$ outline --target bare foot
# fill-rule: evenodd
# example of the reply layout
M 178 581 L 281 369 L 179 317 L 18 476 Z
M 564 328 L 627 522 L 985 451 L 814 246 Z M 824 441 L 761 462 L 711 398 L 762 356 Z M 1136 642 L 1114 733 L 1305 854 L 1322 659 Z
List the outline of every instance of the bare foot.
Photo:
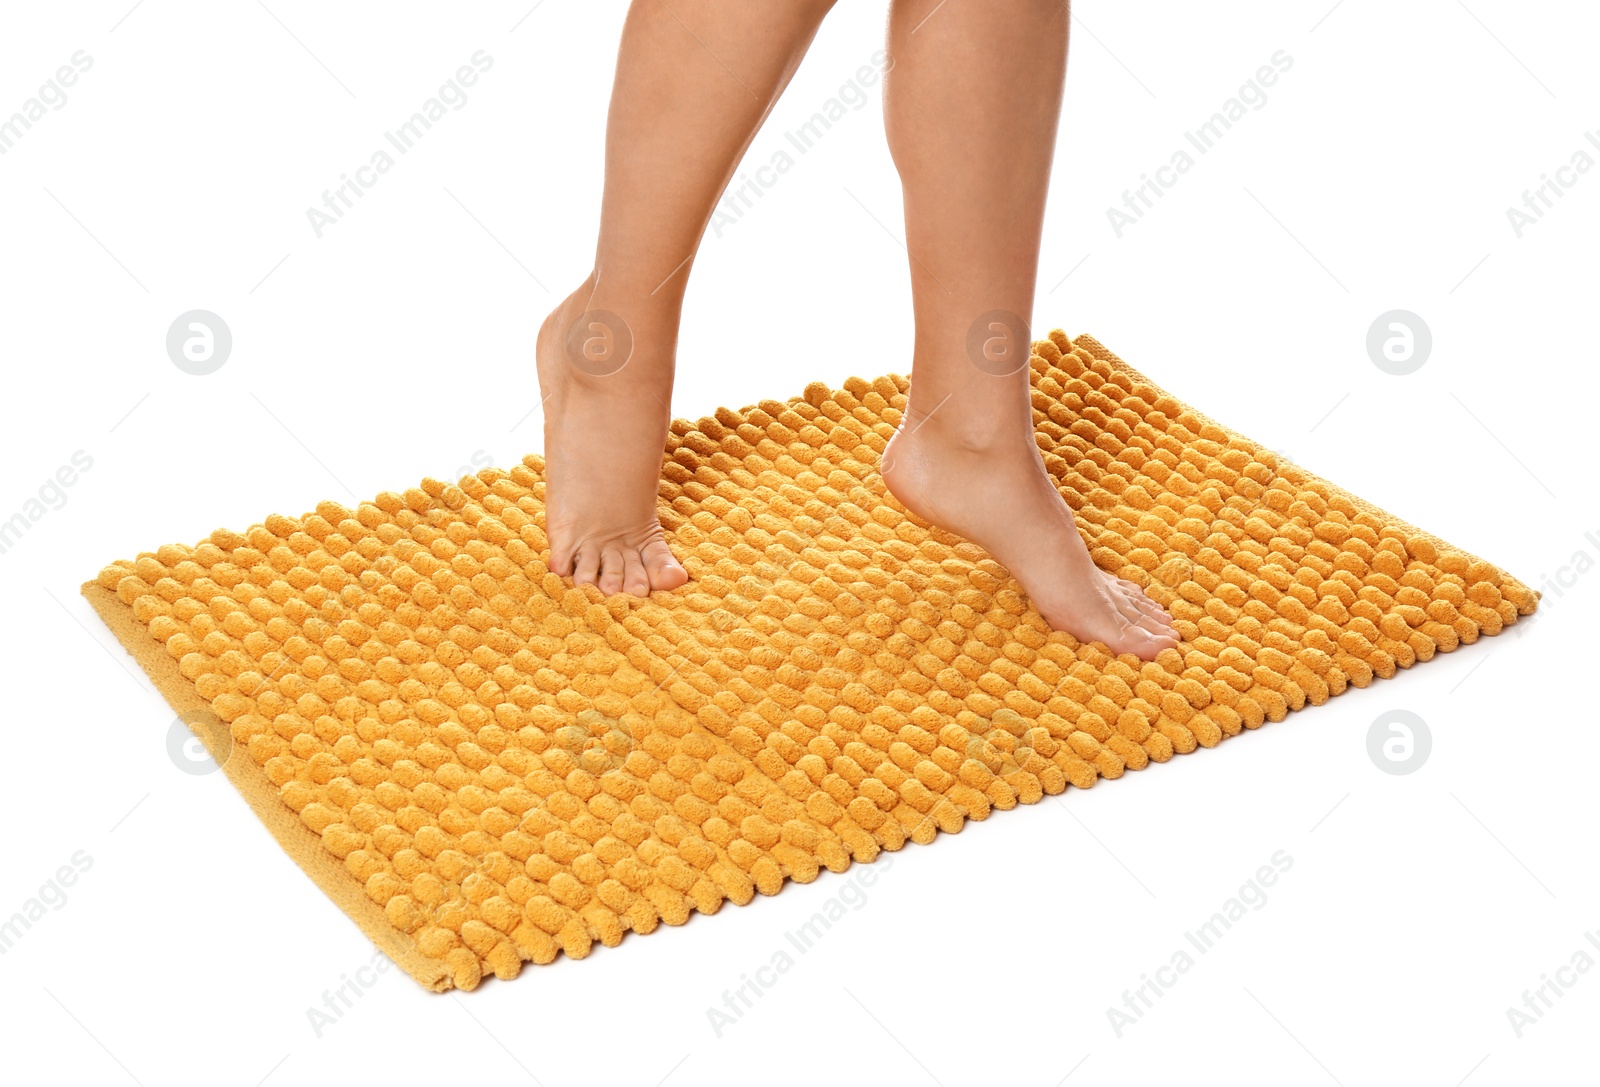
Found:
M 545 405 L 546 527 L 551 549 L 550 569 L 581 584 L 595 584 L 608 595 L 623 591 L 635 596 L 681 587 L 689 576 L 668 548 L 657 514 L 657 491 L 670 419 L 671 353 L 661 359 L 658 337 L 638 340 L 613 314 L 596 312 L 590 283 L 585 283 L 546 318 L 537 337 L 537 371 Z
M 1073 520 L 1072 512 L 1055 487 L 1031 441 L 1032 435 L 975 442 L 942 427 L 938 412 L 914 421 L 909 412 L 884 453 L 881 471 L 890 492 L 917 516 L 982 546 L 1018 580 L 1049 625 L 1081 640 L 1105 643 L 1115 653 L 1131 653 L 1147 661 L 1179 642 L 1168 615 L 1134 584 L 1106 573 L 1095 566 Z

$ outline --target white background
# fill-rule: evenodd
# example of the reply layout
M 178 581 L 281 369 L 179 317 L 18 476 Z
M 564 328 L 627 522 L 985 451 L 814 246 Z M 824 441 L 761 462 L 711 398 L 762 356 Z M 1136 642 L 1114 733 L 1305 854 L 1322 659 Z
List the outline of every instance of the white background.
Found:
M 604 119 L 623 5 L 555 0 L 443 5 L 120 1 L 0 6 L 0 118 L 17 108 L 80 49 L 94 65 L 1 159 L 0 348 L 6 381 L 0 519 L 16 513 L 77 450 L 94 464 L 0 561 L 6 706 L 0 918 L 20 908 L 78 850 L 93 866 L 0 959 L 0 1065 L 7 1080 L 223 1084 L 483 1080 L 572 1084 L 737 1083 L 1144 1084 L 1197 1075 L 1237 1084 L 1520 1084 L 1592 1077 L 1600 969 L 1589 972 L 1518 1038 L 1506 1013 L 1600 931 L 1592 768 L 1596 755 L 1591 576 L 1570 571 L 1533 623 L 1221 745 L 903 850 L 853 911 L 719 1039 L 705 1014 L 861 869 L 551 966 L 465 994 L 431 996 L 393 968 L 319 1038 L 306 1012 L 371 958 L 371 944 L 280 851 L 221 774 L 180 773 L 165 748 L 172 713 L 76 593 L 108 561 L 204 534 L 522 456 L 541 440 L 531 350 L 538 321 L 587 272 L 597 223 Z M 1505 213 L 1600 132 L 1592 7 L 1506 0 L 1186 4 L 1079 2 L 1034 329 L 1091 333 L 1180 397 L 1351 490 L 1538 585 L 1600 543 L 1593 463 L 1598 170 L 1585 174 L 1519 239 Z M 907 367 L 911 329 L 897 187 L 874 90 L 750 210 L 702 248 L 688 295 L 675 409 L 685 416 Z M 842 0 L 750 155 L 760 165 L 882 46 L 883 1 Z M 319 240 L 305 215 L 478 49 L 494 59 L 476 88 Z M 1120 239 L 1105 214 L 1280 49 L 1294 65 L 1243 120 Z M 1269 895 L 1119 1038 L 1107 1016 L 1278 849 L 1294 862 Z M 1366 356 L 1367 326 L 1393 308 L 1414 310 L 1432 327 L 1433 355 L 1414 375 L 1388 376 Z M 1406 777 L 1379 772 L 1365 751 L 1369 725 L 1391 708 L 1420 713 L 1434 738 L 1431 758 Z M 216 374 L 185 375 L 165 355 L 167 326 L 196 307 L 224 317 L 235 347 Z

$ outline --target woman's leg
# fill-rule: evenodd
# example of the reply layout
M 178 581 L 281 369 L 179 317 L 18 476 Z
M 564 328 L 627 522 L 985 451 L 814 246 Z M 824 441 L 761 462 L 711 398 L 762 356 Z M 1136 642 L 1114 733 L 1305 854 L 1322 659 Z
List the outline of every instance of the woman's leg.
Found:
M 1134 586 L 1097 569 L 1035 446 L 1026 362 L 1044 210 L 1064 84 L 1068 25 L 1066 0 L 894 0 L 889 21 L 890 71 L 884 93 L 889 146 L 902 179 L 916 327 L 908 412 L 884 457 L 883 474 L 890 491 L 914 513 L 987 549 L 1018 580 L 1052 627 L 1148 659 L 1177 642 L 1167 615 Z
M 678 324 L 688 272 L 715 205 L 761 123 L 794 72 L 834 0 L 634 0 L 625 21 L 607 127 L 605 184 L 595 266 L 589 277 L 547 317 L 537 339 L 538 372 L 545 403 L 546 513 L 553 571 L 613 593 L 677 588 L 688 576 L 666 546 L 655 508 L 667 430 Z

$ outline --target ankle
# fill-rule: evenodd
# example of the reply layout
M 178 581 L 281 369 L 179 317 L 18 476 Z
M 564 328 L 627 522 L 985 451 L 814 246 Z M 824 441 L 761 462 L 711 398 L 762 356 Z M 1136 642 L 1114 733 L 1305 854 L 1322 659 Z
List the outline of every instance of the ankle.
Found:
M 620 316 L 639 334 L 675 341 L 681 317 L 683 293 L 677 283 L 647 284 L 636 276 L 630 278 L 614 271 L 603 275 L 595 268 L 561 305 L 571 320 L 587 313 L 604 312 Z
M 959 403 L 958 396 L 930 405 L 908 403 L 901 432 L 921 446 L 998 459 L 1007 459 L 1036 456 L 1031 419 L 1012 411 L 983 410 Z
M 560 365 L 549 374 L 574 387 L 607 394 L 669 400 L 673 379 L 678 314 L 674 307 L 648 300 L 605 294 L 596 289 L 596 277 L 593 273 L 549 313 L 540 328 L 538 350 L 541 362 Z

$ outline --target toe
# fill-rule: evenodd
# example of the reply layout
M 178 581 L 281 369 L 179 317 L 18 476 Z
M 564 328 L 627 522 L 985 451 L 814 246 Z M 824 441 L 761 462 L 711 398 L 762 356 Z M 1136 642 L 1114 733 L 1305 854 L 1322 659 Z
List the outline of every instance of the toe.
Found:
M 624 581 L 624 552 L 622 548 L 609 544 L 602 552 L 597 586 L 608 596 L 620 592 Z
M 1105 595 L 1109 600 L 1122 620 L 1130 626 L 1139 626 L 1143 620 L 1148 618 L 1130 598 L 1114 586 L 1107 585 Z
M 1142 630 L 1154 636 L 1173 639 L 1175 644 L 1177 636 L 1175 629 L 1169 624 L 1156 618 L 1145 616 L 1136 625 Z
M 622 591 L 634 596 L 641 597 L 647 596 L 650 590 L 650 580 L 639 551 L 634 548 L 628 548 L 623 552 L 624 566 L 624 573 Z
M 1157 618 L 1145 613 L 1134 600 L 1123 593 L 1118 586 L 1107 583 L 1105 595 L 1108 599 L 1109 622 L 1115 629 L 1104 640 L 1116 653 L 1132 653 L 1144 660 L 1151 660 L 1162 650 L 1179 644 L 1175 631 Z
M 1163 627 L 1170 627 L 1172 618 L 1168 612 L 1148 596 L 1136 584 L 1118 579 L 1117 586 L 1124 599 L 1135 607 L 1141 615 Z
M 1159 618 L 1165 617 L 1167 612 L 1137 588 L 1123 589 L 1123 596 L 1143 613 Z
M 1170 619 L 1168 613 L 1158 604 L 1137 584 L 1126 579 L 1116 578 L 1114 583 L 1126 598 L 1142 611 L 1159 619 Z
M 1130 600 L 1142 616 L 1140 624 L 1148 627 L 1152 624 L 1159 628 L 1170 629 L 1172 625 L 1172 617 L 1158 606 L 1141 597 Z
M 574 583 L 578 585 L 595 583 L 599 574 L 600 564 L 600 549 L 593 547 L 580 549 L 573 562 L 574 570 L 573 576 Z
M 656 539 L 646 544 L 641 552 L 642 562 L 648 576 L 651 590 L 671 590 L 683 586 L 689 579 L 688 573 L 673 555 L 664 540 Z
M 1120 653 L 1131 653 L 1143 660 L 1152 660 L 1165 649 L 1175 647 L 1178 643 L 1177 638 L 1169 634 L 1157 634 L 1139 626 L 1129 626 L 1117 643 L 1113 643 L 1111 647 Z
M 553 547 L 551 551 L 550 564 L 550 570 L 563 578 L 573 576 L 574 571 L 573 554 L 564 548 Z

